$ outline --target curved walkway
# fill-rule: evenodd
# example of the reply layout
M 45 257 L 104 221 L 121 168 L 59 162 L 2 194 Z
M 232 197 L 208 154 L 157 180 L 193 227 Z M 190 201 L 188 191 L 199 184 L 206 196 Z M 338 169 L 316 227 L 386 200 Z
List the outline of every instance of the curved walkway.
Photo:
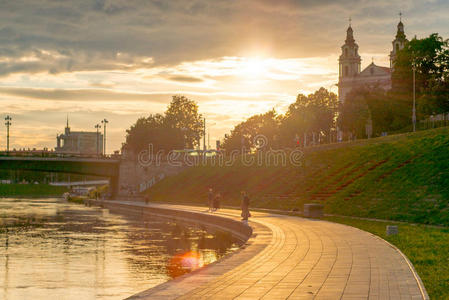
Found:
M 216 263 L 133 296 L 129 299 L 307 299 L 428 299 L 427 293 L 411 264 L 396 248 L 376 236 L 352 227 L 325 221 L 258 212 L 254 212 L 250 224 L 253 228 L 253 235 L 242 249 Z M 151 204 L 148 206 L 193 211 L 206 214 L 205 208 L 198 207 Z M 213 214 L 238 219 L 240 212 L 236 210 L 223 209 Z M 145 206 L 143 203 L 131 205 Z

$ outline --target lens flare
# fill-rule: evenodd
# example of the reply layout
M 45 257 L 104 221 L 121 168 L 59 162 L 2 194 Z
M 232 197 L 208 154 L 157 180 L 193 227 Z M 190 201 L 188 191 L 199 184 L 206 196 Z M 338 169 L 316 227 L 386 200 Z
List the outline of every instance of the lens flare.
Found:
M 172 257 L 168 263 L 167 268 L 167 272 L 170 277 L 174 278 L 190 272 L 204 266 L 204 260 L 202 254 L 194 251 L 189 251 L 187 252 L 178 254 Z

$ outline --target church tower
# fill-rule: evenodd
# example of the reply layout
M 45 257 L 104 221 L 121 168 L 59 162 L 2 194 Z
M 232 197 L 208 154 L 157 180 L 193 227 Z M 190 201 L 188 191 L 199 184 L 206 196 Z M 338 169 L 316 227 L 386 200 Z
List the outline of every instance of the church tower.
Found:
M 404 30 L 404 26 L 402 22 L 402 13 L 400 13 L 400 21 L 397 26 L 397 33 L 395 38 L 396 39 L 392 41 L 392 46 L 393 46 L 392 50 L 390 53 L 390 68 L 393 69 L 394 67 L 394 61 L 396 57 L 398 51 L 404 48 L 405 44 L 407 41 L 406 36 Z
M 341 48 L 342 49 L 342 53 L 339 58 L 339 81 L 338 85 L 339 89 L 339 98 L 341 102 L 345 102 L 344 101 L 346 94 L 350 91 L 354 77 L 360 73 L 361 69 L 361 58 L 358 52 L 358 46 L 354 38 L 353 34 L 353 30 L 350 22 L 347 32 L 345 43 Z

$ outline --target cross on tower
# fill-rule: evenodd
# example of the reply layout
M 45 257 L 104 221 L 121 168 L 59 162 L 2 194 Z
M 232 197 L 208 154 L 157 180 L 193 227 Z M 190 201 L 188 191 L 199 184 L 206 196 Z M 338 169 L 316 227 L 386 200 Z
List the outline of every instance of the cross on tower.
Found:
M 401 22 L 402 20 L 402 12 L 399 12 L 400 20 Z
M 351 23 L 352 19 L 353 18 L 349 17 L 349 26 L 351 26 Z

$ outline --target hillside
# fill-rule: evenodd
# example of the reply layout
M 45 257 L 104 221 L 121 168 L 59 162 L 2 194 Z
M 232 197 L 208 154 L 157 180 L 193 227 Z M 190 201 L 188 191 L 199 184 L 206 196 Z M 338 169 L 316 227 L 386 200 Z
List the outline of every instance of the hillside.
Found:
M 240 190 L 247 190 L 250 194 L 252 207 L 302 210 L 303 203 L 318 202 L 323 203 L 328 213 L 449 226 L 449 128 L 440 128 L 432 130 L 391 136 L 367 140 L 308 148 L 305 152 L 302 166 L 275 167 L 271 166 L 244 166 L 239 162 L 230 167 L 199 166 L 190 168 L 175 176 L 166 178 L 148 191 L 151 201 L 202 204 L 207 204 L 207 190 L 209 186 L 222 193 L 224 205 L 240 205 Z

